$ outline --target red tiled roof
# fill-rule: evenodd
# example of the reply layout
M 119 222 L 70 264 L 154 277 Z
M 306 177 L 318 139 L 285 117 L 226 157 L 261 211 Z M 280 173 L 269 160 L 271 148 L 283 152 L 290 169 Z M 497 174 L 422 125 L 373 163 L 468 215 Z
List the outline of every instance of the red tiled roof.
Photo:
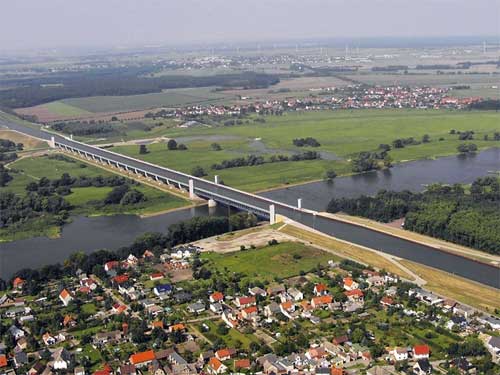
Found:
M 0 368 L 3 367 L 7 366 L 7 358 L 5 354 L 0 354 Z
M 223 365 L 221 361 L 215 357 L 211 357 L 209 361 L 209 366 L 213 368 L 213 369 L 217 371 L 222 365 Z
M 240 297 L 239 296 L 238 301 L 240 305 L 252 304 L 256 302 L 256 301 L 255 297 Z
M 155 359 L 155 355 L 153 350 L 148 350 L 148 351 L 132 354 L 129 359 L 131 364 L 135 364 L 134 365 L 142 363 L 151 361 Z
M 124 283 L 124 282 L 128 281 L 129 278 L 127 274 L 126 276 L 125 274 L 123 275 L 118 275 L 113 278 L 114 281 L 118 284 Z
M 256 313 L 258 311 L 256 306 L 250 306 L 250 307 L 243 309 L 243 312 L 247 313 L 245 314 L 249 314 Z
M 234 361 L 234 367 L 237 369 L 247 369 L 251 367 L 251 364 L 249 359 L 240 359 Z
M 353 289 L 355 290 L 345 291 L 344 293 L 347 297 L 352 296 L 363 297 L 364 295 L 362 291 L 358 289 Z
M 224 296 L 223 293 L 219 292 L 215 292 L 210 296 L 212 300 L 216 301 L 220 301 L 223 300 Z
M 325 284 L 321 283 L 315 285 L 315 290 L 318 292 L 322 292 L 327 290 L 327 286 Z
M 13 286 L 16 287 L 20 286 L 21 285 L 25 282 L 22 278 L 18 277 L 16 277 L 13 281 Z
M 60 297 L 64 299 L 68 299 L 66 298 L 71 297 L 70 293 L 65 289 L 63 289 L 60 293 Z
M 430 351 L 430 349 L 428 345 L 417 345 L 415 346 L 414 346 L 413 350 L 416 356 L 417 355 L 429 355 Z
M 217 359 L 218 358 L 220 359 L 224 358 L 231 357 L 231 351 L 229 349 L 225 348 L 226 349 L 221 349 L 216 352 Z

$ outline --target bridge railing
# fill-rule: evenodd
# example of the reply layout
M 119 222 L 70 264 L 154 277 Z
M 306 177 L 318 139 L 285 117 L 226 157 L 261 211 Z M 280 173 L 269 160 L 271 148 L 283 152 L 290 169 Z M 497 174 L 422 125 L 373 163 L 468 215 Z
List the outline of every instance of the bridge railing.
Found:
M 101 153 L 114 155 L 118 158 L 126 159 L 138 163 L 162 170 L 175 175 L 181 176 L 184 178 L 210 185 L 219 189 L 225 190 L 244 195 L 265 203 L 269 205 L 275 204 L 274 205 L 290 209 L 299 212 L 303 212 L 299 208 L 285 203 L 279 202 L 244 191 L 225 185 L 217 184 L 214 182 L 200 178 L 175 170 L 138 159 L 108 150 L 102 149 L 98 147 L 64 137 L 63 138 L 70 144 L 82 145 L 80 151 L 87 152 L 85 148 L 93 149 Z M 110 160 L 114 162 L 123 164 L 124 163 L 117 160 Z M 140 170 L 145 173 L 154 174 L 154 173 L 143 170 Z M 186 184 L 186 182 L 178 181 L 174 181 L 177 183 Z M 200 190 L 196 186 L 195 184 L 195 190 Z M 128 166 L 132 169 L 137 167 Z M 262 211 L 262 208 L 255 207 Z M 235 201 L 237 200 L 230 199 L 230 201 Z M 95 156 L 100 157 L 97 153 Z M 266 212 L 270 212 L 267 209 Z

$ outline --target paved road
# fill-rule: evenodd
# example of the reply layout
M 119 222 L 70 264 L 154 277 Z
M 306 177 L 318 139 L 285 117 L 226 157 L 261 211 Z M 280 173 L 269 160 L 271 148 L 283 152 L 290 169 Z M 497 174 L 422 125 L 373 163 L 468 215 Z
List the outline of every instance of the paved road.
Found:
M 453 254 L 444 252 L 431 247 L 416 243 L 355 225 L 320 216 L 310 211 L 300 210 L 294 207 L 252 194 L 190 176 L 174 170 L 161 167 L 106 150 L 71 140 L 39 129 L 0 120 L 0 124 L 14 130 L 48 141 L 53 135 L 58 143 L 84 151 L 130 167 L 140 169 L 159 176 L 177 181 L 187 187 L 189 179 L 193 179 L 196 193 L 201 196 L 206 197 L 213 195 L 224 197 L 234 202 L 243 202 L 247 205 L 260 209 L 263 213 L 269 211 L 269 204 L 275 204 L 277 213 L 329 235 L 354 243 L 449 272 L 500 289 L 500 268 L 482 263 Z

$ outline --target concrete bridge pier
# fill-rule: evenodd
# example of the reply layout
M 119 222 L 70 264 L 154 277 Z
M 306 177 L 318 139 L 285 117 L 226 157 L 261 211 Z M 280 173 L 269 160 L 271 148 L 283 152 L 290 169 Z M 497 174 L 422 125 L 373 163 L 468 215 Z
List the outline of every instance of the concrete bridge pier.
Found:
M 55 137 L 53 136 L 51 136 L 51 138 L 49 142 L 47 143 L 49 143 L 49 147 L 53 148 L 57 147 L 55 145 Z
M 194 181 L 193 179 L 189 179 L 189 197 L 190 199 L 194 199 L 195 198 L 194 189 Z
M 272 203 L 269 207 L 270 223 L 271 225 L 276 223 L 276 220 L 275 205 L 273 204 Z
M 217 202 L 215 200 L 211 199 L 209 199 L 208 202 L 208 207 L 211 208 L 215 208 L 217 206 Z
M 297 201 L 297 205 L 298 209 L 302 209 L 302 198 L 298 198 Z
M 216 175 L 214 177 L 214 182 L 215 184 L 219 184 L 219 177 L 220 176 Z

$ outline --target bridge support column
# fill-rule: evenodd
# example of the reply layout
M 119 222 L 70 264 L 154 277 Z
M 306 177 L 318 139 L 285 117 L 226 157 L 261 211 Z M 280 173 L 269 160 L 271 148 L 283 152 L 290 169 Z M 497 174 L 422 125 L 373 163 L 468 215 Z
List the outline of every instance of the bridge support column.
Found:
M 220 176 L 216 175 L 214 177 L 214 182 L 215 184 L 219 184 L 219 177 Z
M 272 203 L 269 207 L 270 223 L 271 225 L 276 223 L 275 205 L 273 204 Z
M 73 140 L 73 134 L 70 134 L 70 139 Z
M 302 209 L 302 198 L 298 198 L 297 201 L 297 205 L 298 209 Z
M 49 146 L 52 148 L 55 148 L 55 137 L 53 136 L 51 136 L 51 138 L 49 142 Z
M 209 199 L 208 202 L 208 207 L 211 208 L 215 207 L 217 206 L 217 202 L 215 200 L 211 199 Z
M 189 179 L 189 197 L 190 199 L 194 199 L 195 198 L 194 189 L 194 181 L 193 179 Z

